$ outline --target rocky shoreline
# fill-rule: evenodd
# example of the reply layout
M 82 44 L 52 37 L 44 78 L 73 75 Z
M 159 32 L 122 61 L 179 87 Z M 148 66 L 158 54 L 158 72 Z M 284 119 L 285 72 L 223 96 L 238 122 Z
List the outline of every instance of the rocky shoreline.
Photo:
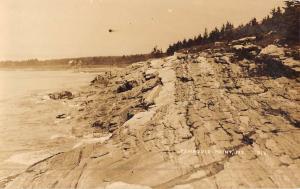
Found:
M 81 188 L 85 189 L 100 188 L 238 188 L 296 188 L 300 186 L 300 136 L 299 75 L 300 61 L 292 55 L 290 48 L 273 45 L 262 47 L 253 43 L 254 38 L 249 37 L 195 53 L 177 53 L 173 56 L 135 63 L 120 71 L 107 72 L 96 77 L 87 88 L 76 96 L 65 92 L 66 99 L 70 101 L 80 101 L 80 106 L 76 108 L 76 117 L 72 118 L 74 125 L 71 132 L 75 137 L 84 139 L 80 143 L 68 151 L 59 152 L 30 166 L 23 172 L 0 181 L 0 188 L 14 189 L 19 188 Z M 61 100 L 56 95 L 54 100 Z

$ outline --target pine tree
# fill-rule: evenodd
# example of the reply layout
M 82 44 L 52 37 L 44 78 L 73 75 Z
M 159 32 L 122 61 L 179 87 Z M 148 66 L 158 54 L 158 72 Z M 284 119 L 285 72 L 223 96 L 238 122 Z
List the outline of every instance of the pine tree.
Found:
M 295 42 L 299 43 L 300 41 L 300 34 L 299 30 L 300 26 L 300 2 L 295 0 L 288 0 L 290 1 L 285 1 L 286 8 L 285 6 L 284 10 L 285 8 L 284 18 L 284 22 L 286 26 L 286 30 L 285 35 L 286 40 L 290 42 Z
M 203 35 L 200 35 L 191 39 L 180 41 L 172 45 L 171 44 L 167 50 L 167 53 L 170 54 L 184 48 L 189 48 L 196 45 L 202 45 L 206 44 L 220 40 L 225 41 L 229 41 L 243 37 L 256 35 L 257 39 L 262 39 L 265 35 L 271 31 L 273 31 L 283 37 L 289 42 L 299 43 L 300 41 L 300 0 L 286 0 L 285 3 L 284 11 L 279 7 L 272 9 L 271 14 L 267 16 L 259 23 L 255 17 L 251 21 L 244 25 L 240 25 L 236 29 L 232 23 L 228 22 L 222 25 L 220 29 L 216 28 L 209 32 L 206 27 Z
M 202 35 L 200 33 L 196 40 L 196 45 L 198 45 L 202 44 L 203 40 Z
M 253 26 L 257 26 L 258 24 L 257 20 L 258 19 L 254 18 L 250 21 L 252 27 Z
M 277 10 L 276 15 L 281 15 L 282 13 L 282 11 L 280 7 L 277 7 Z
M 204 43 L 208 42 L 208 36 L 209 38 L 208 33 L 207 27 L 206 29 L 205 27 L 205 31 L 203 35 L 203 41 Z

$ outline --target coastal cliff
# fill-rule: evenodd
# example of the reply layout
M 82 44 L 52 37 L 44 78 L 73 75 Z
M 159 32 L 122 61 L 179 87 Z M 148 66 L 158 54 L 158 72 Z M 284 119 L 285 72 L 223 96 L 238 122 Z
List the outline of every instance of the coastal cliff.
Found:
M 72 130 L 75 137 L 83 139 L 81 143 L 66 151 L 61 151 L 31 165 L 24 171 L 0 181 L 0 188 L 12 189 L 19 188 L 72 188 L 76 189 L 105 188 L 233 188 L 241 187 L 262 188 L 296 188 L 300 186 L 300 130 L 299 81 L 300 61 L 295 54 L 298 50 L 276 44 L 262 46 L 254 43 L 256 37 L 249 37 L 227 43 L 217 43 L 212 47 L 196 52 L 176 53 L 172 56 L 135 63 L 120 71 L 107 72 L 96 77 L 86 89 L 80 92 L 80 108 L 75 109 L 77 117 L 72 118 L 77 123 Z M 79 97 L 75 96 L 68 101 L 78 101 Z

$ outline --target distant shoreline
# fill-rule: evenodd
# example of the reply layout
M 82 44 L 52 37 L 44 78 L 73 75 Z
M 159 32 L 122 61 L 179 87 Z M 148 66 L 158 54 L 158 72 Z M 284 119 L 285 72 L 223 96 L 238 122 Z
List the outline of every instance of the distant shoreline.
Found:
M 148 60 L 152 58 L 158 58 L 163 56 L 163 53 L 159 56 L 152 54 L 138 54 L 140 55 L 118 56 L 107 56 L 91 57 L 73 58 L 55 59 L 43 60 L 33 59 L 18 61 L 0 61 L 0 69 L 10 70 L 13 69 L 24 69 L 45 70 L 43 69 L 50 70 L 56 70 L 75 69 L 79 69 L 86 68 L 90 69 L 102 67 L 107 67 L 111 66 L 116 67 L 125 67 L 133 63 L 138 62 L 144 61 Z
M 42 65 L 44 64 L 36 65 L 0 65 L 0 71 L 19 71 L 17 70 L 26 71 L 65 71 L 67 70 L 85 72 L 98 72 L 99 70 L 106 69 L 110 67 L 115 69 L 116 68 L 123 68 L 131 64 L 132 63 L 128 63 L 128 64 L 115 64 L 107 65 L 109 64 L 90 65 L 86 65 L 75 67 L 77 66 L 61 65 Z

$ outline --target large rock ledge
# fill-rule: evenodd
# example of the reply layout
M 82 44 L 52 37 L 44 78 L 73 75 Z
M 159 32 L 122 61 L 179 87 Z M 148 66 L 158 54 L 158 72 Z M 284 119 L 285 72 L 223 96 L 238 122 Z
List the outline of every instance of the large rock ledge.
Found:
M 136 63 L 119 72 L 110 72 L 99 76 L 93 80 L 89 89 L 92 93 L 85 91 L 87 102 L 83 104 L 77 119 L 83 123 L 73 128 L 73 136 L 80 137 L 85 134 L 91 134 L 94 139 L 73 148 L 69 151 L 57 153 L 28 167 L 25 171 L 0 181 L 0 187 L 8 189 L 23 188 L 74 188 L 78 189 L 107 188 L 219 188 L 236 188 L 240 187 L 261 188 L 295 188 L 300 186 L 300 137 L 299 74 L 298 69 L 300 62 L 286 55 L 283 48 L 271 46 L 264 48 L 251 45 L 251 38 L 233 42 L 229 52 L 222 49 L 207 50 L 193 54 L 178 54 L 165 58 Z M 250 53 L 247 59 L 240 59 L 242 53 Z M 286 62 L 293 62 L 292 66 Z

